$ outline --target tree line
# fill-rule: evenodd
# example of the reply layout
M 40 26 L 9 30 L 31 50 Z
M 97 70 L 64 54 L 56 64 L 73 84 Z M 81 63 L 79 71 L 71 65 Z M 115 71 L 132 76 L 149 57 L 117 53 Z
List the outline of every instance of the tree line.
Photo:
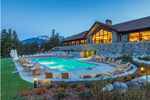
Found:
M 10 53 L 11 49 L 17 49 L 18 53 L 20 50 L 20 44 L 19 46 L 20 42 L 19 44 L 19 39 L 15 30 L 12 31 L 12 29 L 8 29 L 8 31 L 5 29 L 4 28 L 1 32 L 1 53 Z
M 47 41 L 40 43 L 42 44 L 38 44 L 38 42 L 37 41 L 30 43 L 28 42 L 24 44 L 23 43 L 19 41 L 19 39 L 15 30 L 13 30 L 13 34 L 11 29 L 8 29 L 8 33 L 6 29 L 3 29 L 1 33 L 1 51 L 2 55 L 4 53 L 10 53 L 11 49 L 18 49 L 16 50 L 20 53 L 32 53 L 42 51 L 48 51 L 52 50 L 53 47 L 58 46 L 62 46 L 62 43 L 59 38 L 59 33 L 56 33 L 54 29 L 53 28 L 52 33 L 50 37 L 50 40 L 46 42 Z

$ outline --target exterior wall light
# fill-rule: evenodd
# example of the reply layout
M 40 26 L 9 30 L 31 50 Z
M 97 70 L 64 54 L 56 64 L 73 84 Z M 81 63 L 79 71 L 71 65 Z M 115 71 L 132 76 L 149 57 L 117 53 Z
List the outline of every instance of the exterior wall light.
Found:
M 142 67 L 140 68 L 141 72 L 144 72 L 145 68 L 144 70 L 144 67 Z

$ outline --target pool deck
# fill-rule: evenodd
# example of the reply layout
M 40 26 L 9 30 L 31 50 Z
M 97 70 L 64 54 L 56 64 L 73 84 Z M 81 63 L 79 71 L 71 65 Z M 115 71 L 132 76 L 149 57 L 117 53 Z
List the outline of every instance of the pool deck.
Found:
M 103 63 L 94 61 L 90 61 L 87 59 L 82 59 L 84 60 L 80 59 L 82 60 L 76 60 L 78 61 L 87 63 L 96 64 L 99 66 L 96 66 L 92 69 L 86 70 L 88 69 L 80 69 L 69 71 L 62 71 L 63 72 L 67 72 L 71 75 L 71 79 L 63 79 L 63 81 L 73 82 L 75 81 L 79 81 L 77 82 L 88 80 L 86 81 L 100 80 L 101 78 L 96 78 L 82 79 L 81 80 L 80 75 L 86 74 L 86 75 L 90 73 L 100 74 L 107 71 L 115 71 L 116 67 L 106 63 Z M 17 69 L 21 78 L 26 81 L 33 83 L 34 82 L 33 80 L 35 76 L 33 76 L 32 72 L 29 77 L 28 74 L 29 73 L 24 71 L 23 73 L 23 68 L 19 63 L 15 62 L 14 62 Z M 61 71 L 58 71 L 52 69 L 48 67 L 46 68 L 46 72 L 52 72 L 54 74 L 59 74 L 60 76 L 56 79 L 47 79 L 45 80 L 58 81 L 62 81 L 61 76 Z M 111 76 L 112 77 L 110 78 L 115 78 L 119 76 L 126 76 L 126 75 L 134 73 L 137 69 L 138 68 L 134 65 L 133 64 L 133 68 L 129 71 L 125 73 L 120 74 L 113 76 Z M 43 79 L 45 78 L 45 74 L 43 71 L 41 75 L 42 76 L 38 75 L 37 74 L 38 80 Z M 37 63 L 37 65 L 38 65 L 44 69 L 44 65 Z M 109 76 L 102 78 L 105 79 L 109 78 L 111 77 L 110 76 Z M 65 59 L 69 59 L 67 58 L 62 58 Z M 73 58 L 71 59 L 75 59 L 77 58 Z

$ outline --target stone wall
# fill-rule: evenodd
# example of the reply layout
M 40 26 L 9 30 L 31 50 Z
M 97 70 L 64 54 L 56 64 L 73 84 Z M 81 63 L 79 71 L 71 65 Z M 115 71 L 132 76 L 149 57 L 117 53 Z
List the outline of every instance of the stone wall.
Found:
M 74 50 L 78 52 L 81 52 L 85 50 L 90 50 L 97 51 L 97 55 L 110 53 L 121 54 L 131 54 L 135 53 L 140 54 L 150 54 L 150 41 L 146 41 L 148 42 L 142 42 L 126 43 L 118 43 L 102 44 L 94 44 L 80 45 L 74 46 L 70 46 L 54 47 L 57 48 L 60 50 Z

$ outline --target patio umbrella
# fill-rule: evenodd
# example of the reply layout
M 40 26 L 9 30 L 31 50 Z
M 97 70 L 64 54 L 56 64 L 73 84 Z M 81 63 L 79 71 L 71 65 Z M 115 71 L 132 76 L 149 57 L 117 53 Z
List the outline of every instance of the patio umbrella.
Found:
M 10 56 L 13 57 L 14 53 L 14 52 L 13 48 L 10 53 Z
M 13 60 L 13 61 L 18 60 L 18 56 L 16 48 L 14 51 Z

